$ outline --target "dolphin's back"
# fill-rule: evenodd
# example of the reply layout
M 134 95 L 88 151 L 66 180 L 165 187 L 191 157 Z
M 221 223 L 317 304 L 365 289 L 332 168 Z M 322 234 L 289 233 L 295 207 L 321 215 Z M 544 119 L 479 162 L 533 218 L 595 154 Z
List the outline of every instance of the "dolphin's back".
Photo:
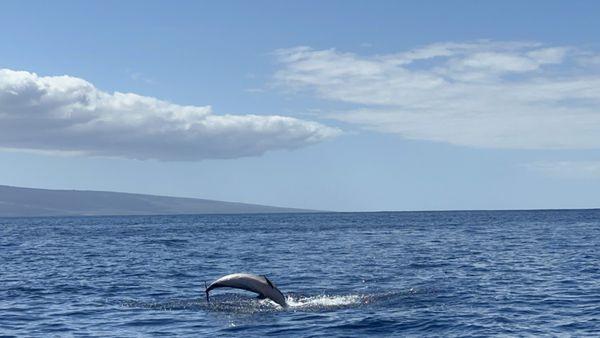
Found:
M 284 295 L 281 292 L 267 277 L 244 273 L 236 273 L 221 277 L 210 284 L 206 289 L 207 298 L 208 300 L 208 293 L 212 290 L 217 288 L 228 287 L 241 289 L 257 293 L 262 296 L 272 300 L 283 307 L 287 306 Z

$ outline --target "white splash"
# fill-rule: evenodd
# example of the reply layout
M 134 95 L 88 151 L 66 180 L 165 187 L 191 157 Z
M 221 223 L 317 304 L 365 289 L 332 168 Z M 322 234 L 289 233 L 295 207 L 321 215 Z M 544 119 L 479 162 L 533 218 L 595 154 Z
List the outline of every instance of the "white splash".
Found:
M 321 296 L 307 297 L 301 297 L 295 298 L 289 297 L 288 296 L 286 300 L 290 308 L 317 307 L 332 307 L 345 306 L 357 304 L 361 303 L 363 301 L 363 297 L 359 295 L 341 295 L 337 296 L 329 295 L 319 295 Z

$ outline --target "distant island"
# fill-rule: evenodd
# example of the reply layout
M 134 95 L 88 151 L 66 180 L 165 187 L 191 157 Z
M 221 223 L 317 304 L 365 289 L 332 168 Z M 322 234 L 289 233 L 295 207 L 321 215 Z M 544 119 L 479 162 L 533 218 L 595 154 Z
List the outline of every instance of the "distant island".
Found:
M 0 185 L 0 217 L 67 216 L 134 215 L 202 214 L 222 214 L 311 212 L 311 210 L 278 207 L 241 203 L 191 198 L 172 197 L 129 193 L 98 191 L 64 190 L 52 190 L 16 187 Z

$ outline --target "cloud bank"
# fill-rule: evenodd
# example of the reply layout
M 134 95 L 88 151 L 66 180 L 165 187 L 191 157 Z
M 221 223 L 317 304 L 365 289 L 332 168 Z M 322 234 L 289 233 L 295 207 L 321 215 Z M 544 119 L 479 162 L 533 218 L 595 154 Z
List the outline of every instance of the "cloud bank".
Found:
M 288 89 L 309 91 L 322 98 L 350 105 L 350 109 L 342 113 L 331 113 L 327 116 L 374 130 L 399 134 L 408 139 L 436 141 L 466 146 L 493 148 L 536 149 L 600 148 L 600 54 L 571 47 L 547 46 L 540 43 L 477 41 L 470 43 L 438 43 L 394 54 L 365 56 L 333 50 L 317 50 L 305 47 L 278 50 L 275 54 L 281 66 L 275 75 L 277 83 Z
M 338 134 L 339 130 L 316 123 L 283 116 L 241 115 L 214 115 L 210 106 L 183 106 L 154 98 L 130 93 L 109 93 L 99 90 L 85 80 L 69 76 L 53 76 L 43 77 L 29 72 L 0 69 L 0 148 L 73 153 L 139 159 L 182 160 L 197 160 L 213 158 L 232 158 L 260 155 L 267 151 L 282 149 L 295 149 L 319 142 Z

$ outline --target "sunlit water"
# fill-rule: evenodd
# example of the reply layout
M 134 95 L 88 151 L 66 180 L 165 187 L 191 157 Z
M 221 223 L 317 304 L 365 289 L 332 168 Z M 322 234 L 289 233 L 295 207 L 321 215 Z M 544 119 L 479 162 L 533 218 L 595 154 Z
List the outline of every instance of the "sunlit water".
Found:
M 600 336 L 600 210 L 581 211 L 360 213 L 328 214 L 240 215 L 0 219 L 0 335 L 31 336 L 131 336 L 160 335 L 183 336 L 376 336 L 563 335 Z M 288 297 L 289 308 L 284 309 L 247 291 L 215 290 L 207 304 L 203 284 L 231 272 L 248 272 L 267 275 Z

